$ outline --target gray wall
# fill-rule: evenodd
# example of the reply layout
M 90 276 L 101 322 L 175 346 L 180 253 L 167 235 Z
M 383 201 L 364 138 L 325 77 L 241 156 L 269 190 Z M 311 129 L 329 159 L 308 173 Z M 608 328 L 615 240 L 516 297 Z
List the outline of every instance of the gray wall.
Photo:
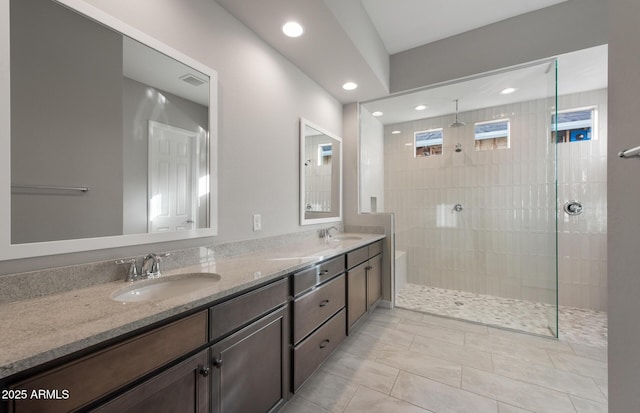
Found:
M 342 105 L 312 80 L 233 17 L 215 2 L 210 0 L 141 0 L 133 2 L 115 2 L 108 0 L 86 0 L 92 5 L 216 70 L 218 74 L 219 151 L 218 155 L 219 205 L 217 237 L 52 256 L 1 262 L 0 273 L 4 274 L 147 253 L 153 251 L 169 250 L 229 241 L 258 238 L 307 230 L 314 227 L 299 227 L 299 118 L 303 117 L 337 135 L 342 132 Z M 262 215 L 262 232 L 252 232 L 252 216 L 255 212 Z
M 148 121 L 150 120 L 187 130 L 197 132 L 199 127 L 208 130 L 208 109 L 201 105 L 157 89 L 166 99 L 163 103 L 159 102 L 156 94 L 148 94 L 149 86 L 125 77 L 122 84 L 123 104 L 124 177 L 123 188 L 123 234 L 147 233 L 148 219 L 147 209 L 148 195 Z M 205 227 L 207 207 L 203 204 L 199 211 L 197 222 L 199 228 Z M 206 159 L 201 159 L 200 171 L 206 170 Z
M 70 191 L 45 194 L 29 190 L 12 194 L 12 243 L 19 243 L 120 234 L 122 230 L 122 186 L 121 93 L 122 49 L 120 36 L 99 26 L 88 24 L 86 20 L 51 2 L 22 0 L 11 2 L 12 36 L 11 40 L 12 104 L 11 123 L 12 183 L 21 185 L 86 186 L 91 190 L 86 194 Z M 34 13 L 34 6 L 47 7 L 46 13 Z M 97 220 L 93 212 L 99 208 L 105 210 Z
M 391 56 L 391 70 L 390 89 L 392 93 L 494 70 L 607 43 L 607 4 L 605 0 L 569 0 L 560 4 L 532 12 L 399 53 Z
M 640 71 L 640 2 L 624 0 L 609 0 L 609 96 L 608 199 L 608 289 L 609 345 L 609 413 L 637 412 L 640 405 L 640 329 L 637 324 L 640 311 L 640 272 L 637 258 L 640 251 L 640 220 L 637 215 L 640 210 L 640 159 L 621 160 L 617 156 L 618 151 L 640 145 L 636 121 L 640 112 L 640 83 L 637 76 Z

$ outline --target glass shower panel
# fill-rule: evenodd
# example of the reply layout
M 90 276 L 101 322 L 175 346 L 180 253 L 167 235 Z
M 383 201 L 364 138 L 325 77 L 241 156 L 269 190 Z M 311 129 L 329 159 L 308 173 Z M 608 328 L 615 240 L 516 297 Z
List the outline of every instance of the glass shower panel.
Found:
M 361 104 L 361 144 L 381 139 L 384 162 L 384 211 L 396 214 L 396 251 L 407 257 L 407 276 L 396 275 L 396 305 L 429 313 L 549 336 L 557 336 L 556 205 L 555 178 L 556 156 L 550 133 L 551 108 L 555 105 L 555 61 L 530 65 L 422 90 Z M 442 148 L 436 155 L 417 150 L 423 146 L 419 131 L 442 130 Z M 427 110 L 416 112 L 416 102 L 428 106 Z M 516 92 L 500 94 L 509 87 Z M 370 116 L 377 111 L 384 113 L 379 117 Z

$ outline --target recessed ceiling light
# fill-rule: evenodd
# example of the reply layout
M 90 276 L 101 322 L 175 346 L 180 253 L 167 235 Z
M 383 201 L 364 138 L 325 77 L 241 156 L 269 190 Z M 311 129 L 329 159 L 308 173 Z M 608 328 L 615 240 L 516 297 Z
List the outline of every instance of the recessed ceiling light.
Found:
M 353 90 L 357 88 L 358 86 L 356 83 L 352 82 L 348 82 L 344 83 L 343 86 L 342 86 L 344 90 Z
M 499 93 L 505 95 L 510 94 L 516 91 L 516 89 L 514 88 L 509 87 L 504 89 Z
M 298 37 L 302 35 L 304 31 L 303 27 L 298 23 L 294 21 L 289 21 L 282 26 L 282 30 L 285 35 L 289 37 L 294 37 L 292 38 Z
M 427 109 L 427 106 L 421 104 L 421 105 L 416 106 L 415 109 L 415 110 L 420 111 Z
M 384 113 L 380 111 L 376 111 L 372 113 L 372 116 L 377 117 L 384 115 L 382 114 Z
M 399 134 L 402 132 L 399 130 L 394 130 L 390 133 L 393 134 Z

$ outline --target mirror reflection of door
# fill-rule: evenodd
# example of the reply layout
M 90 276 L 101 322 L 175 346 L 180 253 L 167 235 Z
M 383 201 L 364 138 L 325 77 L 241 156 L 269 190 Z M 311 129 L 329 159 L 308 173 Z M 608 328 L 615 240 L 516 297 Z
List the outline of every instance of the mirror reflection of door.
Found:
M 148 229 L 150 233 L 173 231 L 181 231 L 196 228 L 196 206 L 193 200 L 196 193 L 193 183 L 198 175 L 198 163 L 195 154 L 197 146 L 197 133 L 156 122 L 149 121 L 149 180 L 148 184 L 149 218 Z

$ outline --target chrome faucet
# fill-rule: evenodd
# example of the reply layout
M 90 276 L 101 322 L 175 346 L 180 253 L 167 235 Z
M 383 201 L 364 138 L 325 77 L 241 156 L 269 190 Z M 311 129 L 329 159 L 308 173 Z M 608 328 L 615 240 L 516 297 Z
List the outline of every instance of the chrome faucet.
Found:
M 139 278 L 139 274 L 137 270 L 136 263 L 136 259 L 134 258 L 130 258 L 132 259 L 121 259 L 114 262 L 117 264 L 130 264 L 127 275 L 126 282 L 132 282 L 138 279 Z
M 142 277 L 149 278 L 156 278 L 161 276 L 160 268 L 160 264 L 163 257 L 170 255 L 169 253 L 159 254 L 152 253 L 145 256 L 143 260 L 143 264 L 140 272 Z
M 320 236 L 322 239 L 323 237 L 325 241 L 328 241 L 331 236 L 331 230 L 335 230 L 338 231 L 338 228 L 334 226 L 332 226 L 330 227 L 325 229 L 321 229 L 320 232 Z
M 143 259 L 143 263 L 139 272 L 137 269 L 135 258 L 127 259 L 121 259 L 114 262 L 117 264 L 129 264 L 128 275 L 127 273 L 126 282 L 131 282 L 142 279 L 151 278 L 156 278 L 161 276 L 160 265 L 162 258 L 170 255 L 169 253 L 157 254 L 154 253 L 146 255 Z

